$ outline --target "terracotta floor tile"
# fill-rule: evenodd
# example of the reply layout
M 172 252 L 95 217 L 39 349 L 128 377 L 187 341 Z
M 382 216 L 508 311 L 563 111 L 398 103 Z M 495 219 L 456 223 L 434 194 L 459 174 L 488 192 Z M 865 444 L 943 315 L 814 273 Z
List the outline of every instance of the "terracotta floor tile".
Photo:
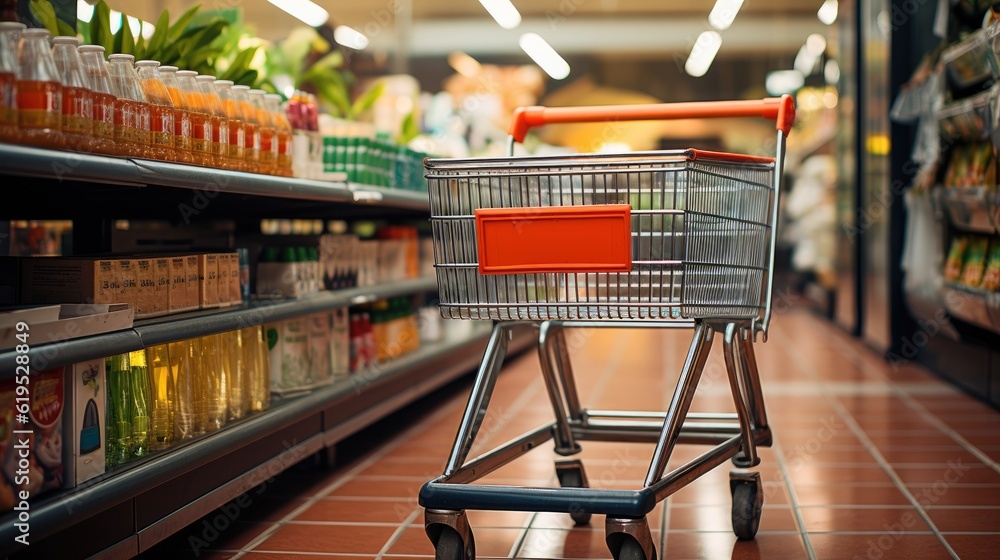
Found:
M 661 558 L 669 559 L 688 560 L 717 559 L 728 558 L 743 560 L 784 559 L 793 560 L 807 558 L 806 552 L 800 535 L 776 534 L 760 534 L 752 541 L 738 541 L 732 532 L 709 533 L 671 532 L 666 535 L 664 550 L 657 550 Z
M 353 478 L 329 494 L 329 496 L 379 497 L 388 497 L 410 499 L 416 497 L 423 483 L 416 481 L 394 481 L 374 480 L 362 478 Z
M 917 532 L 930 531 L 929 527 L 919 516 L 917 511 L 912 507 L 898 508 L 884 508 L 878 507 L 856 508 L 803 507 L 800 511 L 805 524 L 805 529 L 810 532 Z
M 557 529 L 533 529 L 529 530 L 525 537 L 522 547 L 517 554 L 517 558 L 556 558 L 579 559 L 605 559 L 611 556 L 605 540 L 604 530 L 578 529 L 567 530 Z M 656 530 L 651 530 L 654 544 L 659 550 L 660 532 Z
M 960 558 L 965 559 L 990 558 L 995 556 L 1000 547 L 1000 534 L 984 535 L 945 534 L 944 536 L 949 544 Z
M 396 501 L 375 501 L 362 499 L 321 499 L 295 517 L 293 521 L 352 522 L 394 523 L 399 524 L 407 520 L 418 507 L 417 503 L 404 500 Z
M 732 509 L 730 505 L 716 506 L 675 507 L 669 508 L 668 530 L 672 531 L 683 530 L 716 532 L 724 532 L 732 529 Z M 798 531 L 791 508 L 783 506 L 765 506 L 762 511 L 760 531 Z
M 789 478 L 796 487 L 804 485 L 812 486 L 824 484 L 845 484 L 870 483 L 891 484 L 892 480 L 882 468 L 876 465 L 861 467 L 818 467 L 806 465 L 801 468 L 789 473 Z
M 899 467 L 893 468 L 902 480 L 907 484 L 916 483 L 942 483 L 950 485 L 955 484 L 1000 484 L 1000 473 L 981 464 L 973 464 L 962 462 L 956 463 L 947 463 L 943 466 Z
M 474 530 L 481 527 L 488 528 L 523 528 L 528 526 L 533 515 L 532 513 L 524 512 L 492 511 L 474 510 L 468 510 L 467 514 L 470 524 Z M 417 520 L 422 524 L 422 516 Z
M 397 528 L 376 526 L 290 524 L 282 527 L 272 535 L 253 549 L 257 551 L 350 553 L 355 554 L 378 554 Z
M 477 557 L 507 557 L 511 549 L 523 531 L 522 529 L 511 529 L 479 528 L 473 527 L 473 537 L 475 541 Z M 396 555 L 434 555 L 434 547 L 424 531 L 423 527 L 407 527 L 395 543 L 388 549 L 387 554 Z
M 915 535 L 884 533 L 878 534 L 818 534 L 810 533 L 809 538 L 818 560 L 853 560 L 857 558 L 870 558 L 920 560 L 943 560 L 952 558 L 935 535 Z
M 989 532 L 1000 533 L 1000 504 L 995 508 L 977 508 L 973 509 L 961 506 L 950 508 L 932 507 L 927 509 L 927 513 L 940 532 Z
M 251 497 L 252 501 L 250 506 L 243 510 L 239 519 L 242 521 L 251 521 L 274 522 L 279 521 L 296 509 L 304 505 L 306 501 L 306 497 L 293 497 L 289 496 L 279 497 L 264 495 L 257 497 Z
M 156 546 L 157 549 L 173 551 L 178 555 L 198 556 L 210 551 L 229 550 L 238 550 L 255 539 L 261 534 L 273 527 L 272 523 L 236 521 L 229 523 L 228 518 L 209 516 L 181 530 Z
M 1000 505 L 1000 485 L 989 486 L 981 485 L 963 485 L 959 484 L 953 485 L 911 484 L 906 486 L 922 506 L 958 506 L 962 505 L 977 506 L 995 506 Z
M 866 486 L 836 485 L 820 485 L 816 486 L 796 486 L 795 490 L 799 506 L 846 505 L 910 505 L 909 501 L 897 487 L 889 485 L 880 487 Z
M 374 555 L 339 555 L 335 556 L 315 554 L 289 553 L 276 553 L 250 552 L 240 558 L 242 559 L 253 560 L 373 560 L 377 557 Z

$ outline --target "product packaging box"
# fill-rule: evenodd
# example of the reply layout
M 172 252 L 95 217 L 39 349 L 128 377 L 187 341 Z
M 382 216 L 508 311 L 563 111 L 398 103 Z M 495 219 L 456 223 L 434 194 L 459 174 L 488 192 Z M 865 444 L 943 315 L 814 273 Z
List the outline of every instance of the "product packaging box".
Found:
M 296 318 L 270 324 L 265 327 L 270 365 L 270 376 L 271 392 L 279 394 L 286 394 L 310 388 L 313 384 L 310 373 L 310 340 L 308 324 L 304 318 Z
M 185 299 L 186 303 L 185 309 L 190 310 L 199 309 L 201 304 L 201 284 L 199 276 L 200 272 L 199 255 L 187 255 L 185 259 L 188 277 L 186 285 L 187 294 Z
M 220 253 L 216 255 L 218 262 L 218 275 L 217 279 L 218 287 L 218 307 L 227 307 L 231 305 L 230 294 L 230 255 L 227 253 Z
M 137 273 L 135 260 L 130 258 L 120 258 L 116 258 L 117 265 L 118 289 L 115 303 L 127 303 L 135 309 L 137 306 Z
M 331 330 L 330 315 L 326 313 L 311 314 L 305 318 L 309 329 L 309 344 L 310 374 L 312 386 L 324 385 L 332 382 L 331 344 Z
M 32 257 L 20 259 L 21 272 L 20 291 L 21 303 L 30 304 L 65 303 L 129 303 L 123 291 L 119 267 L 119 260 L 111 258 L 91 258 Z M 125 301 L 118 300 L 125 297 Z
M 153 270 L 153 276 L 155 281 L 153 303 L 155 317 L 170 314 L 170 306 L 169 302 L 171 277 L 170 264 L 170 258 L 163 256 L 155 256 L 152 258 Z
M 229 289 L 229 300 L 232 305 L 240 305 L 243 299 L 242 294 L 242 288 L 243 282 L 241 274 L 241 264 L 239 252 L 233 252 L 229 254 L 229 274 L 230 278 Z
M 73 405 L 68 409 L 73 419 L 67 422 L 67 439 L 65 443 L 64 463 L 66 468 L 65 487 L 72 487 L 105 473 L 105 423 L 106 383 L 105 360 L 97 359 L 65 367 L 67 381 L 66 400 Z
M 63 368 L 32 373 L 29 383 L 19 383 L 18 375 L 12 380 L 6 381 L 0 395 L 2 438 L 0 445 L 0 511 L 10 511 L 20 500 L 19 492 L 23 490 L 29 493 L 29 502 L 49 490 L 62 487 L 64 478 L 63 465 L 63 424 L 62 420 L 65 398 L 63 386 Z M 28 388 L 27 403 L 18 402 L 15 383 Z M 22 469 L 19 464 L 21 452 L 27 452 L 28 469 Z
M 217 253 L 205 253 L 197 256 L 198 261 L 199 305 L 202 309 L 211 308 L 219 307 L 219 284 L 218 280 L 219 270 L 219 261 Z
M 339 380 L 345 378 L 350 374 L 350 319 L 347 307 L 334 309 L 330 314 L 331 324 L 330 351 L 333 380 Z

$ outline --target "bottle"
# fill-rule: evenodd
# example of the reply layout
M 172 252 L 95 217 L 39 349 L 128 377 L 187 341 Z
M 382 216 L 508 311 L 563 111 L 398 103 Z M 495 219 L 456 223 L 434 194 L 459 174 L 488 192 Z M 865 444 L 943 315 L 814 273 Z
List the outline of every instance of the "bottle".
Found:
M 0 25 L 0 142 L 18 143 L 18 127 L 14 88 L 16 79 L 17 67 L 17 47 L 21 32 L 27 27 L 22 23 L 3 21 Z
M 47 30 L 34 28 L 22 30 L 18 45 L 18 62 L 16 70 L 15 92 L 20 142 L 35 146 L 60 149 L 65 147 L 61 127 L 62 101 L 62 84 L 48 43 L 50 35 Z
M 267 349 L 263 335 L 264 327 L 247 327 L 242 330 L 241 337 L 243 344 L 243 361 L 248 371 L 246 378 L 248 389 L 245 395 L 248 402 L 247 410 L 251 412 L 266 410 L 270 403 L 270 379 L 269 370 L 270 364 L 267 353 Z
M 230 169 L 238 171 L 246 170 L 245 141 L 245 128 L 241 112 L 232 92 L 233 82 L 228 80 L 215 80 L 214 86 L 219 96 L 224 111 L 229 123 L 229 140 L 228 144 Z
M 207 109 L 206 102 L 195 78 L 197 73 L 193 71 L 181 70 L 175 72 L 178 82 L 180 94 L 184 97 L 189 113 L 191 122 L 191 149 L 195 164 L 208 167 L 214 166 L 215 162 L 212 144 L 212 121 Z
M 266 106 L 273 120 L 276 133 L 277 153 L 276 170 L 275 174 L 284 177 L 292 177 L 292 129 L 284 111 L 280 108 L 281 96 L 276 94 L 267 94 L 265 98 Z
M 115 131 L 114 120 L 119 96 L 116 88 L 110 77 L 104 58 L 105 47 L 94 45 L 82 45 L 78 49 L 83 67 L 90 85 L 93 104 L 93 139 L 92 150 L 97 153 L 112 155 L 116 155 Z
M 224 358 L 226 362 L 226 368 L 228 387 L 227 396 L 228 420 L 235 420 L 241 419 L 245 415 L 247 402 L 244 392 L 248 387 L 248 378 L 247 369 L 250 365 L 244 362 L 243 344 L 240 330 L 223 333 L 219 335 L 224 342 Z
M 205 431 L 210 432 L 220 429 L 226 422 L 228 402 L 226 396 L 228 392 L 228 387 L 225 366 L 223 359 L 223 349 L 218 335 L 209 335 L 201 338 L 201 372 L 205 394 L 206 423 Z
M 78 50 L 80 40 L 75 37 L 58 36 L 52 39 L 53 46 L 52 51 L 54 60 L 62 86 L 62 105 L 61 126 L 66 149 L 88 152 L 93 151 L 93 98 L 88 78 L 83 69 Z
M 131 388 L 133 404 L 132 411 L 132 457 L 145 457 L 150 451 L 152 400 L 152 380 L 147 361 L 145 350 L 129 352 L 129 358 L 131 373 Z
M 174 119 L 173 142 L 176 161 L 180 163 L 195 164 L 192 142 L 192 127 L 191 112 L 185 96 L 181 92 L 176 73 L 179 69 L 175 66 L 160 66 L 157 70 L 165 86 L 174 110 Z
M 159 62 L 151 60 L 142 60 L 135 63 L 140 85 L 149 103 L 150 111 L 150 158 L 164 161 L 177 161 L 174 136 L 176 126 L 175 121 L 175 110 L 168 89 L 159 72 Z
M 133 403 L 131 387 L 131 372 L 129 362 L 129 354 L 122 354 L 106 358 L 107 399 L 106 410 L 106 440 L 108 448 L 106 454 L 106 465 L 110 467 L 127 462 L 132 457 L 132 433 Z
M 192 363 L 190 341 L 186 340 L 168 343 L 168 355 L 175 394 L 174 439 L 176 441 L 192 438 L 199 433 L 200 426 L 196 412 L 199 407 L 198 400 L 202 396 L 198 390 L 195 380 L 198 368 Z
M 260 143 L 259 124 L 255 110 L 248 96 L 249 86 L 235 85 L 230 88 L 243 116 L 245 149 L 245 172 L 260 173 Z
M 126 54 L 111 54 L 108 58 L 109 63 L 108 68 L 112 81 L 116 86 L 119 96 L 115 114 L 115 138 L 119 155 L 125 155 L 138 158 L 150 158 L 151 120 L 149 103 L 139 84 L 138 76 L 134 67 L 134 56 Z
M 215 167 L 223 169 L 233 169 L 229 155 L 229 122 L 222 105 L 221 100 L 214 86 L 215 77 L 208 75 L 197 75 L 196 80 L 205 102 L 206 109 L 211 118 L 212 126 L 212 145 Z
M 256 112 L 259 130 L 259 173 L 274 175 L 276 170 L 278 146 L 276 140 L 276 131 L 273 120 L 267 108 L 265 98 L 266 92 L 258 89 L 252 89 L 247 92 L 250 100 Z
M 147 349 L 146 359 L 151 370 L 152 386 L 152 401 L 150 448 L 154 450 L 161 450 L 169 448 L 174 441 L 175 425 L 175 417 L 177 405 L 174 379 L 169 354 L 169 348 L 165 343 Z

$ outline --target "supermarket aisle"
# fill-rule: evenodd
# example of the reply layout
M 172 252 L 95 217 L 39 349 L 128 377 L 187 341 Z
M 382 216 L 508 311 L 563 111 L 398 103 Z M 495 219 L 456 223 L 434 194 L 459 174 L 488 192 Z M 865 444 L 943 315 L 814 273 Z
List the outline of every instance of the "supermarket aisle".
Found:
M 761 474 L 765 484 L 765 510 L 756 542 L 737 542 L 730 529 L 729 464 L 718 468 L 662 503 L 649 520 L 661 558 L 868 558 L 988 558 L 1000 547 L 1000 413 L 960 393 L 912 364 L 890 365 L 829 324 L 805 311 L 792 309 L 777 316 L 769 344 L 757 345 L 765 396 L 775 437 L 775 447 L 762 450 Z M 253 492 L 232 503 L 227 516 L 218 512 L 187 528 L 145 556 L 152 558 L 243 558 L 249 560 L 344 558 L 397 560 L 433 557 L 415 498 L 421 483 L 440 473 L 466 395 L 458 393 L 354 461 L 331 473 L 287 473 L 260 494 Z M 689 331 L 577 330 L 569 336 L 583 402 L 594 408 L 664 409 L 689 339 Z M 480 558 L 610 558 L 604 540 L 603 516 L 596 516 L 589 527 L 574 528 L 567 515 L 494 512 L 469 512 Z M 511 363 L 501 379 L 479 444 L 493 446 L 550 418 L 535 355 L 529 352 Z M 592 486 L 636 488 L 646 469 L 651 445 L 585 443 L 583 456 Z M 551 447 L 545 446 L 488 477 L 495 482 L 540 485 L 554 484 Z M 732 410 L 718 340 L 694 406 L 695 411 Z M 687 459 L 702 448 L 680 447 L 673 462 Z

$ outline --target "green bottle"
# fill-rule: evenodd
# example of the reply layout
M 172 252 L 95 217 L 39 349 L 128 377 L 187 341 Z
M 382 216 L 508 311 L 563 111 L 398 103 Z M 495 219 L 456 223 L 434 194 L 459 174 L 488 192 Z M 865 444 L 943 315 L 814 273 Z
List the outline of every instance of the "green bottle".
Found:
M 106 465 L 110 467 L 127 462 L 132 457 L 132 434 L 133 402 L 131 394 L 131 373 L 128 354 L 124 354 L 106 358 L 107 391 L 106 438 L 108 448 L 106 456 Z
M 142 457 L 148 455 L 150 447 L 152 420 L 152 377 L 148 366 L 145 349 L 129 353 L 129 359 L 131 368 L 131 396 L 133 404 L 132 411 L 132 457 Z

